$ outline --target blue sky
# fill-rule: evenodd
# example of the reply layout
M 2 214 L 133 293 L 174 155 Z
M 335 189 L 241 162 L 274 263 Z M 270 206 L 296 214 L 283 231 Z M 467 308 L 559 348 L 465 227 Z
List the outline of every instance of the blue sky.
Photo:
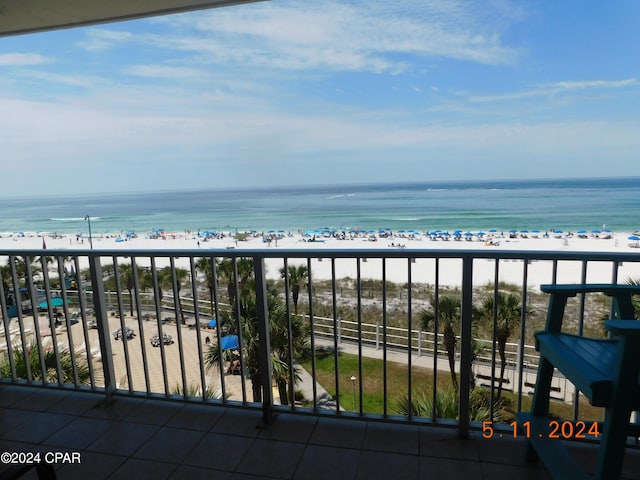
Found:
M 0 137 L 3 185 L 1 195 L 102 192 L 380 182 L 614 176 L 637 176 L 640 145 L 640 2 L 464 0 L 364 1 L 277 0 L 156 18 L 0 39 Z

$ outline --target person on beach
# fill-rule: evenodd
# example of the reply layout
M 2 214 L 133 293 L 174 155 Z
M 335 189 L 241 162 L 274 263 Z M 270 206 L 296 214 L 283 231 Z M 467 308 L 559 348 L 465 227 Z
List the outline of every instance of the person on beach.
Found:
M 228 374 L 234 374 L 240 367 L 240 356 L 238 351 L 234 350 L 232 353 L 232 359 L 227 371 Z

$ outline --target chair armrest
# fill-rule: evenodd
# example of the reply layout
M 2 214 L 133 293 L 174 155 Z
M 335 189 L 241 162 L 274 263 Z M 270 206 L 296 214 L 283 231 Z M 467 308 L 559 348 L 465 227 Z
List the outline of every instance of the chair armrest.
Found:
M 640 321 L 634 320 L 608 320 L 604 322 L 606 329 L 616 335 L 640 335 Z
M 551 303 L 555 303 L 553 314 L 548 317 L 547 330 L 556 331 L 560 331 L 562 322 L 561 317 L 564 311 L 564 305 L 569 297 L 574 297 L 580 293 L 602 293 L 612 298 L 612 318 L 617 319 L 635 318 L 635 311 L 632 299 L 633 295 L 640 295 L 640 285 L 614 284 L 545 284 L 540 287 L 542 291 L 551 294 L 550 309 L 551 315 Z
M 560 293 L 569 296 L 574 296 L 580 293 L 588 293 L 601 292 L 609 296 L 614 296 L 623 293 L 630 295 L 636 294 L 640 294 L 640 285 L 614 284 L 544 284 L 540 286 L 541 291 L 548 293 Z

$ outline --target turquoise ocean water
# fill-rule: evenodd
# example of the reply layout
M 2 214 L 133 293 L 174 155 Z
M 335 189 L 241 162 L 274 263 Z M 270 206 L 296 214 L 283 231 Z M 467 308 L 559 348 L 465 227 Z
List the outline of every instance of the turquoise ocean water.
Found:
M 84 232 L 87 227 L 85 216 L 90 215 L 94 233 L 132 231 L 142 234 L 158 227 L 168 231 L 240 231 L 278 229 L 296 232 L 324 227 L 372 229 L 456 230 L 560 229 L 567 231 L 602 229 L 603 225 L 611 230 L 628 232 L 640 229 L 640 177 L 560 180 L 452 182 L 328 186 L 242 190 L 220 190 L 26 198 L 0 200 L 0 232 L 47 232 L 70 233 Z

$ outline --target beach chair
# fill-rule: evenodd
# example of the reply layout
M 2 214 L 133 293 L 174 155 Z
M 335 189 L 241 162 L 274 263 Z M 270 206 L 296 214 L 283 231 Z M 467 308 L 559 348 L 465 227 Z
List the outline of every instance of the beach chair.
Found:
M 633 295 L 640 294 L 640 286 L 628 285 L 542 285 L 540 290 L 550 294 L 549 304 L 545 330 L 536 333 L 536 348 L 541 354 L 531 412 L 517 415 L 518 425 L 522 428 L 526 421 L 528 443 L 527 460 L 541 459 L 553 477 L 557 479 L 590 478 L 569 454 L 561 440 L 566 437 L 555 438 L 550 432 L 553 423 L 549 418 L 549 404 L 554 367 L 558 370 L 584 394 L 592 405 L 605 408 L 605 422 L 585 425 L 585 433 L 600 440 L 595 475 L 595 479 L 616 479 L 620 477 L 628 435 L 638 435 L 637 425 L 630 425 L 631 412 L 640 409 L 640 322 L 634 320 Z M 612 298 L 612 319 L 604 323 L 612 338 L 602 339 L 583 337 L 562 332 L 563 319 L 568 298 L 592 292 L 601 292 Z

